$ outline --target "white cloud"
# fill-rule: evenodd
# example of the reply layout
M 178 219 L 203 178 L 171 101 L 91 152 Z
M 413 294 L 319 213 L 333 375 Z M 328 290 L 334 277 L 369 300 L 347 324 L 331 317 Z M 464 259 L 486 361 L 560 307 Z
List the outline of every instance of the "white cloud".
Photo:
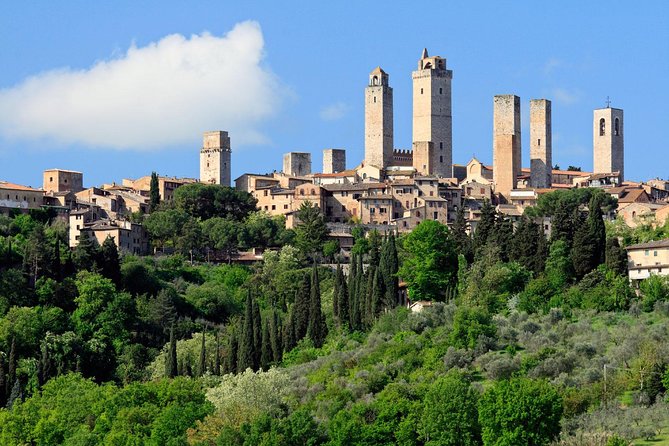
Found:
M 543 69 L 545 75 L 549 75 L 558 68 L 564 65 L 563 61 L 555 57 L 550 57 L 545 63 Z
M 229 130 L 233 146 L 265 142 L 267 138 L 259 131 L 260 123 L 278 110 L 284 90 L 275 76 L 262 65 L 264 41 L 259 23 L 243 21 L 222 37 L 205 33 L 187 38 L 178 34 L 169 35 L 144 47 L 132 46 L 118 57 L 98 62 L 85 70 L 60 69 L 38 74 L 13 87 L 0 90 L 0 134 L 6 137 L 27 140 L 43 140 L 66 144 L 78 143 L 93 147 L 147 149 L 191 143 L 203 130 Z
M 331 104 L 321 109 L 320 114 L 321 119 L 325 121 L 331 121 L 338 120 L 344 117 L 349 108 L 345 103 L 341 102 L 336 102 L 338 103 Z
M 570 105 L 576 103 L 580 100 L 581 95 L 579 91 L 575 90 L 571 90 L 564 88 L 554 88 L 552 91 L 552 96 L 556 102 L 561 103 L 566 105 Z

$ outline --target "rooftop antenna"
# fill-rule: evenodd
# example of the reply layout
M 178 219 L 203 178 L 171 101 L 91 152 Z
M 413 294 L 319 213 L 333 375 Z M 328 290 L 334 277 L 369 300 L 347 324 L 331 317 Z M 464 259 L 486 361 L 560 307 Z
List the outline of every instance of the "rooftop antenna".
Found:
M 610 104 L 611 102 L 609 96 L 607 96 L 606 100 L 606 104 L 607 108 L 610 108 Z

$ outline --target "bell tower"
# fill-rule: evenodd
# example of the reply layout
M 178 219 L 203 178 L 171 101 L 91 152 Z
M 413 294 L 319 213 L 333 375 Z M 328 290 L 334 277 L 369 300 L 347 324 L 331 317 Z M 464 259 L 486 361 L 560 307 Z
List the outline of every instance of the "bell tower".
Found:
M 624 181 L 624 139 L 623 110 L 606 106 L 608 107 L 594 110 L 593 125 L 593 155 L 594 159 L 593 166 L 593 173 L 608 173 L 619 172 L 620 176 L 620 182 Z
M 376 67 L 369 75 L 369 83 L 365 90 L 365 165 L 372 165 L 383 169 L 392 164 L 393 152 L 393 91 L 389 84 L 389 76 L 380 67 Z

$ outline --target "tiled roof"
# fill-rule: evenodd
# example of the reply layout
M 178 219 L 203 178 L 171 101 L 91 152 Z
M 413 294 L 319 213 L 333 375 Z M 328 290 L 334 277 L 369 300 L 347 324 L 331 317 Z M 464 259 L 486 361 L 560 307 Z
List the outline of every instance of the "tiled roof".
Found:
M 0 188 L 21 191 L 42 192 L 44 190 L 32 188 L 27 186 L 20 185 L 4 181 L 0 181 Z
M 643 249 L 647 249 L 660 248 L 669 247 L 669 239 L 663 239 L 665 240 L 651 241 L 651 242 L 635 244 L 627 247 L 626 250 Z

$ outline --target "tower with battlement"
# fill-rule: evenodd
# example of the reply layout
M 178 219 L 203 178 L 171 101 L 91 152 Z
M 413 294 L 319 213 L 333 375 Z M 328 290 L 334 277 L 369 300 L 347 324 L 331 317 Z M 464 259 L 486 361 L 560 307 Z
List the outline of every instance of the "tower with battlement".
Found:
M 511 189 L 516 188 L 518 175 L 521 171 L 521 136 L 520 113 L 520 97 L 513 95 L 496 95 L 494 99 L 493 128 L 493 180 L 496 193 L 500 194 L 503 199 L 509 199 Z
M 593 173 L 608 173 L 619 172 L 620 176 L 620 182 L 624 181 L 624 140 L 623 109 L 607 107 L 600 109 L 594 109 L 593 126 Z
M 231 180 L 231 150 L 230 139 L 227 131 L 210 131 L 204 133 L 203 140 L 203 146 L 200 151 L 200 181 L 204 183 L 215 184 L 230 186 Z
M 369 83 L 365 90 L 365 165 L 372 165 L 382 169 L 392 164 L 394 138 L 393 133 L 393 91 L 389 84 L 389 76 L 380 67 L 376 67 L 369 75 Z
M 452 177 L 452 120 L 451 91 L 452 71 L 446 68 L 446 59 L 436 56 L 430 57 L 425 48 L 418 63 L 418 69 L 412 73 L 413 85 L 413 147 L 419 147 L 419 153 L 414 153 L 414 166 L 422 175 L 435 175 L 445 177 Z M 421 166 L 430 166 L 426 172 Z M 429 141 L 431 145 L 422 144 Z
M 530 102 L 530 183 L 532 187 L 539 188 L 550 188 L 552 184 L 552 134 L 551 101 L 544 99 L 532 99 Z

